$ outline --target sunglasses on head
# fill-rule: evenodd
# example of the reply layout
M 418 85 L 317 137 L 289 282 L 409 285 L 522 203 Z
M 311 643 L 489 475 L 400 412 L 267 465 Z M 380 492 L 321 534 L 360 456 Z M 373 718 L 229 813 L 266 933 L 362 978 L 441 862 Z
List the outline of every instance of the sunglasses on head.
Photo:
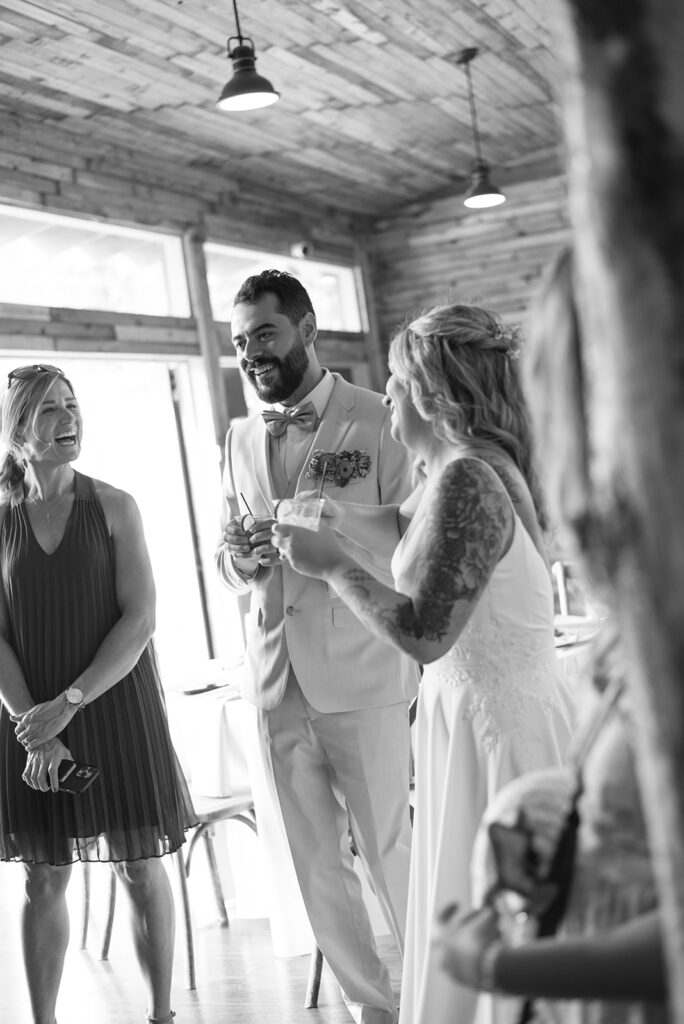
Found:
M 8 386 L 9 388 L 14 380 L 29 381 L 33 379 L 41 373 L 46 373 L 64 378 L 64 371 L 54 365 L 46 364 L 35 364 L 33 365 L 19 367 L 9 372 L 8 377 Z

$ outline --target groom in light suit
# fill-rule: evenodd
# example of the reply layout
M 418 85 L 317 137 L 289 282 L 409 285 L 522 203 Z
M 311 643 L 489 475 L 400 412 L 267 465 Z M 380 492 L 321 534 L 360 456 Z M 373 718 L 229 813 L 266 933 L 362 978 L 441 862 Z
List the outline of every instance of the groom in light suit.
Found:
M 236 422 L 227 433 L 224 470 L 225 526 L 216 561 L 223 581 L 236 593 L 252 592 L 247 629 L 245 697 L 259 708 L 259 730 L 268 772 L 275 786 L 302 895 L 316 940 L 341 986 L 345 1002 L 357 1024 L 394 1024 L 397 1011 L 387 968 L 379 958 L 346 835 L 350 824 L 355 845 L 397 944 L 403 953 L 410 853 L 408 704 L 417 691 L 417 667 L 392 647 L 371 635 L 324 582 L 301 576 L 280 560 L 271 543 L 268 521 L 249 536 L 243 527 L 241 497 L 256 516 L 272 514 L 274 500 L 317 487 L 325 471 L 325 494 L 364 505 L 399 505 L 408 491 L 410 456 L 390 435 L 389 418 L 380 395 L 352 385 L 321 367 L 315 354 L 316 319 L 309 295 L 297 279 L 280 271 L 266 271 L 245 281 L 235 299 L 230 325 L 241 368 L 260 398 L 275 407 Z M 354 551 L 379 578 L 391 581 L 387 559 L 359 548 Z

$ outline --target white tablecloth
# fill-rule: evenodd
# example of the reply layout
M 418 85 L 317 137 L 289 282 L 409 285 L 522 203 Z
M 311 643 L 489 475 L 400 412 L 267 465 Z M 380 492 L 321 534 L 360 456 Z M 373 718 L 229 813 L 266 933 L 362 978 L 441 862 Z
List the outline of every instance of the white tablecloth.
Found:
M 583 686 L 590 681 L 586 670 L 590 658 L 591 642 L 601 626 L 600 620 L 576 616 L 559 616 L 555 616 L 555 626 L 558 634 L 556 651 L 563 677 L 571 703 L 576 707 Z

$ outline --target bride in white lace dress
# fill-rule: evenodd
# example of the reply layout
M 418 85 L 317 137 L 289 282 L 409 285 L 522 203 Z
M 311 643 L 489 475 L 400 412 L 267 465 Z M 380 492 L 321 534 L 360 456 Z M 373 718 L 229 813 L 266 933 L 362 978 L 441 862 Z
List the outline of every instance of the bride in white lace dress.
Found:
M 488 802 L 505 783 L 527 770 L 561 764 L 569 737 L 569 716 L 554 653 L 552 588 L 540 529 L 541 501 L 531 462 L 531 443 L 526 409 L 517 374 L 517 338 L 494 313 L 470 305 L 437 306 L 398 332 L 391 343 L 387 401 L 392 411 L 392 433 L 417 454 L 423 478 L 415 494 L 401 509 L 385 509 L 363 519 L 366 547 L 376 550 L 382 542 L 382 516 L 397 515 L 405 532 L 393 558 L 394 589 L 380 582 L 352 558 L 339 534 L 362 540 L 351 508 L 334 510 L 336 533 L 324 529 L 317 535 L 284 525 L 274 527 L 275 544 L 296 570 L 324 579 L 372 631 L 424 664 L 415 731 L 415 811 L 407 939 L 401 995 L 401 1024 L 469 1024 L 475 1014 L 477 995 L 457 985 L 438 966 L 431 953 L 430 934 L 436 914 L 449 904 L 471 905 L 470 862 L 476 831 Z

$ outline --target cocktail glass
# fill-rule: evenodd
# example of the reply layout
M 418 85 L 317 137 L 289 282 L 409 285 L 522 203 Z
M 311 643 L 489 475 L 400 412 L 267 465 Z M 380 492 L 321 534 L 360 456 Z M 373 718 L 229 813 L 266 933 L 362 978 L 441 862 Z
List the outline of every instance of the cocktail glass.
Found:
M 322 512 L 325 505 L 325 498 L 309 497 L 282 498 L 274 503 L 275 516 L 278 522 L 299 526 L 312 531 L 318 531 Z
M 255 516 L 249 512 L 241 517 L 241 524 L 242 528 L 248 536 L 250 545 L 252 549 L 271 545 L 270 528 L 273 524 L 275 520 L 273 516 L 266 515 L 262 516 Z M 259 532 L 269 530 L 269 535 L 259 540 L 255 537 Z

